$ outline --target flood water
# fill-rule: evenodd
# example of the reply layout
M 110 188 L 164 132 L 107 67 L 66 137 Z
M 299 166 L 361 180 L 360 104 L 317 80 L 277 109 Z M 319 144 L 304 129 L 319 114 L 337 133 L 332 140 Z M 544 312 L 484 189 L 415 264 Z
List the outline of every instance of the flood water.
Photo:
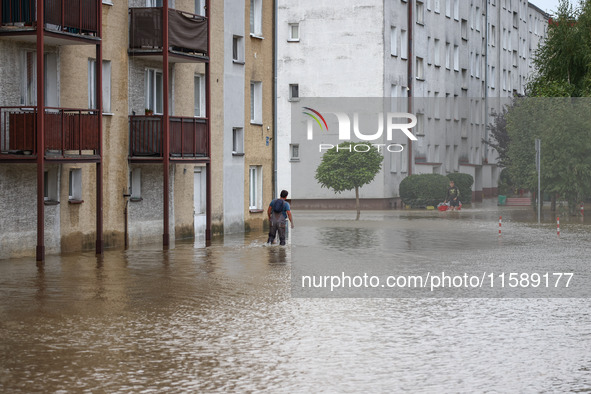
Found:
M 365 256 L 388 256 L 392 269 L 413 265 L 420 272 L 420 261 L 448 263 L 473 259 L 477 269 L 511 258 L 517 268 L 532 271 L 538 262 L 562 271 L 576 271 L 585 284 L 591 271 L 589 252 L 591 222 L 562 218 L 560 239 L 550 214 L 543 226 L 536 225 L 530 209 L 501 209 L 488 204 L 453 213 L 414 211 L 363 212 L 358 223 L 353 212 L 294 212 L 295 227 L 288 247 L 264 247 L 265 234 L 257 233 L 215 239 L 210 247 L 191 243 L 176 243 L 175 248 L 165 252 L 155 246 L 127 251 L 108 251 L 100 258 L 91 253 L 47 257 L 45 264 L 37 266 L 33 259 L 0 260 L 0 392 L 275 392 L 487 392 L 591 392 L 591 300 L 586 298 L 526 298 L 527 293 L 495 298 L 478 298 L 376 297 L 356 293 L 354 298 L 305 298 L 292 287 L 293 265 L 308 263 L 334 265 L 344 256 L 354 256 L 361 265 Z M 503 236 L 497 237 L 499 211 L 503 216 Z

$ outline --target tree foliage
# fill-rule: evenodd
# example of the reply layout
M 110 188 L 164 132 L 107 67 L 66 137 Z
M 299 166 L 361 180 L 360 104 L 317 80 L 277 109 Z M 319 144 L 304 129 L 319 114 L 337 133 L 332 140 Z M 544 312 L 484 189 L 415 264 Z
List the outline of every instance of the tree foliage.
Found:
M 455 184 L 458 188 L 460 193 L 459 200 L 465 205 L 471 203 L 472 193 L 472 186 L 474 182 L 474 179 L 472 175 L 464 173 L 451 173 L 446 176 L 450 181 L 453 180 Z
M 383 157 L 374 146 L 363 143 L 356 143 L 347 141 L 329 150 L 323 155 L 322 160 L 316 171 L 315 178 L 321 186 L 331 189 L 336 193 L 355 189 L 356 197 L 357 219 L 360 212 L 359 205 L 359 189 L 365 185 L 371 183 L 381 168 Z M 360 146 L 357 152 L 355 149 L 356 146 Z M 367 152 L 366 146 L 370 149 Z
M 428 206 L 435 206 L 439 203 L 445 200 L 447 189 L 450 179 L 440 174 L 419 174 L 409 176 L 403 179 L 399 187 L 399 193 L 403 203 L 414 208 L 422 208 Z

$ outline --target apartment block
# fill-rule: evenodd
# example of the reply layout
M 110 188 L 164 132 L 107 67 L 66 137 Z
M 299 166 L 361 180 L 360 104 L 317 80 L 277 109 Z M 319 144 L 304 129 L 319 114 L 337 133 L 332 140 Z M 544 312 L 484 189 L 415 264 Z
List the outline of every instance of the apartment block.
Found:
M 250 4 L 224 3 L 202 0 L 2 0 L 0 32 L 0 110 L 1 114 L 0 145 L 0 259 L 34 254 L 42 261 L 44 254 L 93 249 L 100 254 L 105 247 L 135 246 L 155 243 L 167 247 L 179 239 L 190 238 L 211 239 L 211 234 L 263 227 L 262 219 L 250 217 L 251 209 L 243 199 L 250 189 L 245 165 L 237 170 L 238 178 L 225 171 L 224 162 L 232 157 L 232 127 L 243 126 L 250 102 L 246 88 L 252 78 L 243 73 L 240 79 L 226 80 L 231 71 L 233 44 L 226 34 L 239 20 L 244 28 L 240 33 L 249 39 L 247 24 Z M 272 1 L 259 6 L 263 31 L 269 31 L 257 54 L 244 60 L 241 66 L 251 74 L 262 73 L 261 82 L 272 87 L 272 77 L 263 72 L 272 55 L 273 35 L 269 29 Z M 261 148 L 259 141 L 245 139 L 242 161 L 261 168 L 259 197 L 270 198 L 272 149 Z M 265 119 L 273 116 L 268 91 L 261 104 Z M 238 207 L 224 199 L 224 194 L 242 196 Z M 227 114 L 241 112 L 240 122 L 228 124 Z M 242 97 L 228 105 L 224 99 L 229 91 Z M 240 213 L 227 229 L 224 223 L 236 210 Z M 273 135 L 273 129 L 267 129 L 261 140 Z
M 342 1 L 337 8 L 328 2 L 303 0 L 295 4 L 285 1 L 279 3 L 277 40 L 281 43 L 278 53 L 278 173 L 279 188 L 293 188 L 294 207 L 321 207 L 328 199 L 336 207 L 353 207 L 354 192 L 336 194 L 315 184 L 312 173 L 308 183 L 292 186 L 292 175 L 304 167 L 306 160 L 318 160 L 318 155 L 302 151 L 298 135 L 292 134 L 292 107 L 300 105 L 298 100 L 306 97 L 327 98 L 382 98 L 392 112 L 409 112 L 417 116 L 417 125 L 412 129 L 416 142 L 404 138 L 392 141 L 403 146 L 404 152 L 385 152 L 382 169 L 370 186 L 360 190 L 367 207 L 384 208 L 400 207 L 398 185 L 407 175 L 425 173 L 447 174 L 454 172 L 468 173 L 474 177 L 473 198 L 477 200 L 495 194 L 499 175 L 495 154 L 483 141 L 489 137 L 486 128 L 492 110 L 498 110 L 514 94 L 523 94 L 528 75 L 533 72 L 531 59 L 539 42 L 545 38 L 548 15 L 524 0 L 450 0 Z M 293 97 L 296 86 L 298 98 Z

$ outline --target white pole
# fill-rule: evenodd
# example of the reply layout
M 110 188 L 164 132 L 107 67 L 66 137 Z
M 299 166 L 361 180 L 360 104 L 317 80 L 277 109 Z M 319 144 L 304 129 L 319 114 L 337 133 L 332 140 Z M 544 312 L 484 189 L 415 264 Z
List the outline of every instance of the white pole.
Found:
M 541 218 L 541 142 L 540 138 L 535 140 L 536 152 L 536 164 L 538 175 L 538 207 L 537 205 L 538 211 L 538 224 L 540 224 Z

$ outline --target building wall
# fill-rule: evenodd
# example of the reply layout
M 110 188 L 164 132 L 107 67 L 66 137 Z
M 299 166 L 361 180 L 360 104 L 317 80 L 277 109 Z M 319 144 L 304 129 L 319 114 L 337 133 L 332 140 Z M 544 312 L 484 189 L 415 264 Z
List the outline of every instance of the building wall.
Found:
M 274 0 L 262 0 L 262 37 L 254 37 L 249 34 L 250 26 L 245 24 L 245 49 L 246 57 L 244 86 L 245 96 L 244 125 L 244 148 L 245 154 L 243 199 L 244 203 L 243 207 L 245 214 L 245 228 L 253 230 L 262 230 L 263 224 L 267 221 L 266 208 L 273 198 L 273 82 L 273 48 L 274 44 L 273 35 L 274 26 L 273 22 Z M 261 212 L 249 208 L 250 194 L 249 196 L 250 181 L 249 170 L 251 166 L 262 166 L 262 185 Z M 250 122 L 250 81 L 262 81 L 262 125 L 254 124 Z M 246 2 L 245 7 L 245 20 L 249 22 L 250 12 L 250 2 Z
M 245 4 L 244 0 L 224 0 L 224 31 L 223 35 L 224 41 L 223 51 L 224 55 L 223 95 L 224 99 L 223 139 L 223 152 L 220 158 L 223 162 L 223 219 L 224 233 L 242 232 L 244 228 L 244 210 L 245 160 L 244 156 L 234 155 L 232 151 L 232 129 L 236 127 L 245 129 L 245 65 L 234 61 L 232 53 L 233 36 L 242 36 L 242 45 L 250 38 L 245 34 L 246 30 L 244 14 Z

